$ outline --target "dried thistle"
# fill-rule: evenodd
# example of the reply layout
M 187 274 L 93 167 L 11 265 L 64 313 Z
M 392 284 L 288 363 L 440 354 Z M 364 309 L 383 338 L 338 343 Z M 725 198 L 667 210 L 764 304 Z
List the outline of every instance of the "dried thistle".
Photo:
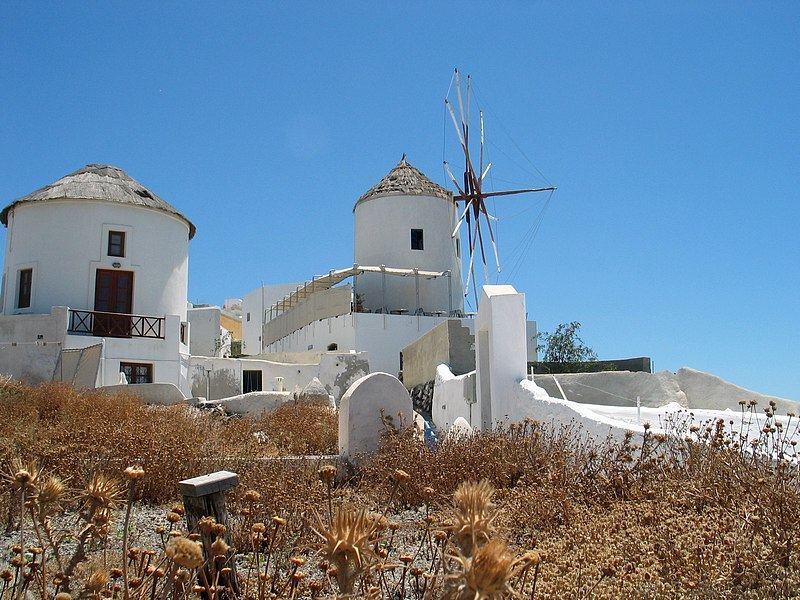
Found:
M 496 508 L 491 500 L 495 490 L 486 479 L 479 482 L 464 482 L 459 486 L 454 494 L 454 509 L 451 514 L 453 523 L 449 528 L 452 532 L 454 541 L 464 556 L 471 556 L 475 549 L 489 540 L 494 530 L 493 523 L 497 516 Z
M 167 557 L 180 566 L 189 569 L 193 569 L 202 566 L 204 562 L 202 546 L 198 543 L 183 537 L 172 537 L 168 543 L 165 550 Z
M 370 547 L 376 540 L 377 535 L 375 524 L 366 511 L 362 510 L 346 509 L 341 506 L 332 520 L 330 527 L 326 527 L 322 520 L 317 516 L 319 530 L 313 530 L 323 541 L 319 551 L 335 569 L 335 576 L 341 592 L 347 594 L 351 593 L 357 578 L 367 569 L 369 560 L 374 554 Z
M 460 566 L 457 572 L 448 576 L 444 597 L 450 600 L 494 600 L 517 594 L 511 586 L 516 562 L 509 553 L 506 544 L 499 540 L 494 539 L 477 549 L 473 557 L 467 557 L 459 554 L 455 557 Z

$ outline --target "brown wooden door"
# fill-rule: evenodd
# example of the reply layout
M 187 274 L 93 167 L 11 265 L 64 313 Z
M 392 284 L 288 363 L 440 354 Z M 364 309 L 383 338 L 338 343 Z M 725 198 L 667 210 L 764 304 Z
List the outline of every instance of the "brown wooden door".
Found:
M 95 300 L 94 310 L 100 313 L 117 313 L 115 314 L 94 314 L 93 331 L 94 335 L 116 337 L 131 337 L 131 319 L 128 315 L 132 313 L 133 281 L 133 272 L 123 271 L 98 269 L 96 273 Z

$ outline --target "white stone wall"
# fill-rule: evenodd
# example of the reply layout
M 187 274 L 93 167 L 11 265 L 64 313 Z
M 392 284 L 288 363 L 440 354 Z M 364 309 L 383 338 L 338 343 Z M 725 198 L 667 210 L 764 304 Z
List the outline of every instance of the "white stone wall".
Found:
M 224 356 L 225 342 L 220 322 L 221 311 L 219 307 L 196 307 L 187 310 L 187 320 L 191 326 L 190 354 L 200 356 Z M 228 337 L 227 344 L 228 351 L 230 347 L 230 341 Z
M 194 356 L 190 357 L 189 377 L 191 388 L 191 395 L 205 397 L 210 400 L 232 397 L 242 394 L 242 376 L 244 370 L 260 370 L 262 374 L 262 389 L 265 391 L 274 390 L 276 377 L 283 377 L 285 390 L 292 391 L 298 386 L 301 390 L 316 376 L 331 395 L 338 400 L 355 380 L 368 373 L 369 367 L 365 356 L 361 354 L 326 353 L 320 356 L 319 362 L 305 364 L 281 363 L 260 359 L 240 358 L 242 359 L 200 357 Z
M 242 301 L 242 323 L 243 353 L 247 355 L 255 355 L 262 352 L 261 344 L 262 324 L 270 317 L 264 313 L 269 310 L 270 306 L 297 288 L 299 284 L 295 283 L 285 283 L 260 286 L 246 294 Z
M 483 287 L 475 324 L 476 340 L 476 360 L 477 376 L 476 387 L 481 420 L 480 428 L 490 429 L 499 421 L 516 419 L 516 408 L 515 395 L 519 382 L 526 378 L 527 356 L 525 297 L 509 285 L 488 285 Z
M 400 369 L 400 354 L 401 350 L 440 323 L 446 321 L 447 317 L 400 315 L 368 313 L 354 313 L 317 321 L 291 334 L 266 348 L 265 352 L 302 352 L 310 350 L 323 351 L 331 344 L 336 343 L 339 351 L 356 350 L 367 354 L 372 373 L 379 371 L 396 375 Z M 471 326 L 471 319 L 463 319 L 464 325 Z
M 94 306 L 95 274 L 97 269 L 113 269 L 113 263 L 120 263 L 120 270 L 134 271 L 133 313 L 153 316 L 178 315 L 185 320 L 188 277 L 188 224 L 179 218 L 157 210 L 109 202 L 81 200 L 66 200 L 19 204 L 9 213 L 4 272 L 6 283 L 3 314 L 48 314 L 52 306 L 68 306 L 75 309 L 93 310 Z M 16 309 L 18 269 L 33 267 L 33 285 L 30 309 Z M 107 257 L 108 230 L 126 232 L 126 257 Z
M 187 347 L 180 343 L 180 318 L 174 315 L 167 315 L 164 325 L 164 339 L 134 337 L 130 338 L 102 338 L 84 335 L 66 335 L 64 349 L 82 348 L 103 342 L 104 344 L 97 386 L 113 385 L 119 382 L 120 362 L 147 363 L 153 364 L 153 383 L 170 383 L 176 385 L 187 397 L 190 391 L 186 368 L 187 354 Z
M 431 280 L 420 279 L 420 305 L 426 312 L 447 311 L 451 305 L 453 309 L 463 310 L 463 296 L 460 269 L 460 261 L 456 255 L 456 241 L 451 237 L 457 218 L 453 202 L 438 197 L 391 195 L 372 198 L 358 203 L 354 210 L 355 230 L 355 246 L 354 261 L 362 265 L 413 268 L 436 271 L 452 270 L 452 303 L 448 302 L 448 288 L 447 277 Z M 396 277 L 386 276 L 386 303 L 389 310 L 404 309 L 412 312 L 417 308 L 414 277 Z M 364 307 L 374 311 L 382 306 L 382 276 L 377 274 L 364 274 L 357 277 L 356 292 L 363 297 Z M 411 250 L 411 228 L 423 230 L 424 250 Z
M 446 365 L 439 365 L 437 369 L 431 411 L 431 417 L 435 427 L 441 431 L 448 431 L 460 416 L 473 427 L 480 427 L 480 416 L 476 403 L 476 376 L 475 371 L 463 375 L 455 376 Z

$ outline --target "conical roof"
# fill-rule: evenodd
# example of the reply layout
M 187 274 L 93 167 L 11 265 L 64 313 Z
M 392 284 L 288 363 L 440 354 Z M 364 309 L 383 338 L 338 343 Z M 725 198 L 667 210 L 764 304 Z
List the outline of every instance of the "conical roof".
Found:
M 116 166 L 96 164 L 89 164 L 80 169 L 42 188 L 12 202 L 0 212 L 0 223 L 7 225 L 8 212 L 17 205 L 30 202 L 44 202 L 63 199 L 86 200 L 99 200 L 145 207 L 162 211 L 178 217 L 189 225 L 189 239 L 195 236 L 196 230 L 195 225 L 168 203 L 157 196 Z
M 385 176 L 358 199 L 356 206 L 360 203 L 375 197 L 397 195 L 433 196 L 452 201 L 452 193 L 430 180 L 418 169 L 409 163 L 404 154 L 399 163 Z

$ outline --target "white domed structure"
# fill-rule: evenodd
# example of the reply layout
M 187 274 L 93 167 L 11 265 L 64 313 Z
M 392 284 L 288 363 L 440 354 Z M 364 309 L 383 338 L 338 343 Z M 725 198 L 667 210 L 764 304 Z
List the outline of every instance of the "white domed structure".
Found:
M 426 177 L 423 173 L 409 163 L 404 155 L 399 163 L 379 182 L 359 198 L 353 209 L 355 222 L 355 264 L 430 271 L 450 272 L 452 276 L 421 280 L 419 288 L 419 304 L 416 297 L 417 289 L 414 277 L 383 277 L 379 274 L 366 274 L 359 277 L 357 284 L 359 299 L 368 310 L 405 311 L 413 312 L 416 308 L 428 313 L 440 312 L 445 314 L 463 310 L 459 240 L 452 237 L 457 218 L 452 194 Z
M 60 345 L 62 349 L 83 348 L 102 343 L 103 355 L 98 382 L 114 383 L 124 371 L 129 382 L 180 382 L 181 354 L 188 354 L 188 328 L 186 322 L 188 275 L 188 243 L 195 233 L 195 226 L 176 209 L 115 166 L 90 164 L 8 205 L 0 214 L 0 221 L 8 228 L 3 276 L 2 314 L 13 326 L 14 334 L 0 335 L 0 347 L 9 339 L 16 345 L 28 343 L 27 335 L 43 346 Z M 44 327 L 45 315 L 52 318 L 49 328 Z

